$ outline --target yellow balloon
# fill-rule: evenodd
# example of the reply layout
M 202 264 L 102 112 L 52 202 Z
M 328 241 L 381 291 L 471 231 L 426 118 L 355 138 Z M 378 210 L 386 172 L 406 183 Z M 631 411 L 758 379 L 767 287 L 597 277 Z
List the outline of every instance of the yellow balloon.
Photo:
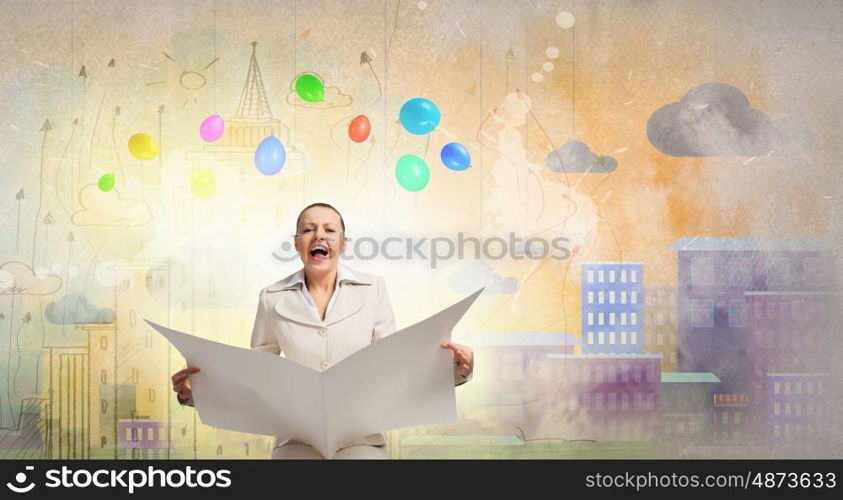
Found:
M 203 199 L 207 199 L 213 196 L 216 190 L 216 183 L 213 175 L 209 170 L 197 168 L 194 168 L 191 175 L 190 181 L 190 185 L 192 193 L 199 198 Z
M 147 160 L 155 158 L 158 154 L 158 145 L 154 138 L 145 133 L 136 133 L 129 139 L 128 146 L 130 153 L 136 158 L 140 160 Z

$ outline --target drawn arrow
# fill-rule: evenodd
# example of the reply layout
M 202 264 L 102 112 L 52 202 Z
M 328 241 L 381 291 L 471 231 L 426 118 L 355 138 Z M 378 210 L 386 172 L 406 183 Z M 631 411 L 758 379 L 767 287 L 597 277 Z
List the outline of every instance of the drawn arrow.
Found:
M 112 58 L 107 65 L 107 67 L 112 68 L 116 67 L 115 66 L 115 59 Z
M 453 114 L 451 118 L 448 123 L 448 127 L 454 121 L 467 101 L 470 96 L 474 95 L 477 87 L 475 83 L 466 88 L 464 92 L 464 96 L 460 104 L 457 109 Z
M 20 202 L 25 199 L 24 190 L 22 187 L 16 194 L 15 198 L 17 202 L 18 207 L 17 214 L 17 219 L 16 242 L 16 253 L 19 253 L 19 241 L 20 219 Z
M 83 65 L 80 70 L 77 76 L 87 78 L 87 73 L 85 65 Z
M 45 226 L 45 238 L 44 253 L 44 257 L 43 264 L 46 265 L 46 261 L 48 246 L 48 242 L 49 234 L 48 232 L 49 226 L 57 223 L 49 211 L 48 213 L 44 218 L 42 222 Z
M 508 93 L 509 85 L 509 76 L 510 60 L 514 59 L 515 56 L 513 52 L 511 46 L 505 55 L 506 67 L 506 82 L 505 93 Z
M 38 206 L 35 218 L 35 223 L 33 231 L 33 242 L 31 266 L 34 268 L 36 239 L 39 219 L 42 206 L 43 188 L 44 154 L 47 134 L 53 129 L 48 119 L 46 119 L 40 130 L 43 134 L 42 139 L 39 180 L 39 193 Z

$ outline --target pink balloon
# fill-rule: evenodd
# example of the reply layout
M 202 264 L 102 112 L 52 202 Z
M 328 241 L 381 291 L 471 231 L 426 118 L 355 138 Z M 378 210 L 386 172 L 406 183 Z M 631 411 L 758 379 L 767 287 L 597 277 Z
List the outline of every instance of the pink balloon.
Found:
M 202 139 L 207 142 L 213 142 L 219 139 L 222 135 L 224 131 L 224 120 L 219 115 L 215 114 L 206 118 L 201 124 L 199 132 Z

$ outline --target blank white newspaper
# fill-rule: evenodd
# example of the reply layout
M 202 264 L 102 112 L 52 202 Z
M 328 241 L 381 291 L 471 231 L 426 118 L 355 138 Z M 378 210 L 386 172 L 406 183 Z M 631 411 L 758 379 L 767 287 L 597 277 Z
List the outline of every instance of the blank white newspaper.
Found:
M 375 433 L 403 427 L 456 421 L 456 413 L 452 352 L 439 346 L 450 339 L 452 330 L 485 287 L 459 302 L 420 322 L 396 332 L 354 353 L 323 372 L 316 371 L 280 356 L 265 352 L 235 347 L 186 334 L 145 320 L 152 327 L 169 340 L 191 366 L 198 366 L 201 372 L 191 375 L 194 405 L 203 423 L 220 428 L 249 433 L 297 439 L 309 443 L 326 457 L 332 458 L 341 444 Z

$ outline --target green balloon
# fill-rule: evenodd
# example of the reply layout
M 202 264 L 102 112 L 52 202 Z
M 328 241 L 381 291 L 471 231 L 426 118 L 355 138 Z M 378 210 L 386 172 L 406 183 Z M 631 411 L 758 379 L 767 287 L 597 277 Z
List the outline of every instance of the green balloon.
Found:
M 99 189 L 103 192 L 108 192 L 114 188 L 115 182 L 115 177 L 113 173 L 106 173 L 100 177 L 98 181 L 98 185 Z
M 301 75 L 296 79 L 295 88 L 297 95 L 303 100 L 309 102 L 320 102 L 324 100 L 324 86 L 322 80 L 314 74 L 306 73 Z
M 396 177 L 399 183 L 406 191 L 417 192 L 425 188 L 428 183 L 430 176 L 429 168 L 423 159 L 415 155 L 407 154 L 399 158 L 396 165 Z

